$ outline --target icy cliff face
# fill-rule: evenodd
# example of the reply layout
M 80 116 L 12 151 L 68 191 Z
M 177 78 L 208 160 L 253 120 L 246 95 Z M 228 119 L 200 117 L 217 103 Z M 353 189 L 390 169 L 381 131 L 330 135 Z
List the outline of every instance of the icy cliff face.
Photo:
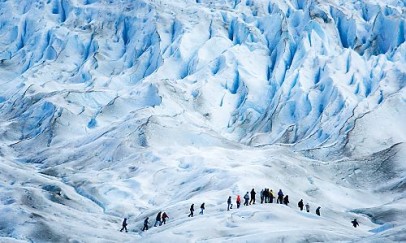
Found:
M 179 206 L 179 200 L 187 200 L 196 194 L 242 187 L 225 178 L 214 185 L 211 178 L 240 177 L 242 172 L 233 172 L 233 163 L 247 162 L 269 167 L 275 160 L 280 162 L 280 168 L 301 167 L 302 160 L 294 158 L 291 151 L 325 162 L 305 161 L 304 167 L 311 165 L 312 171 L 300 170 L 298 177 L 309 181 L 308 187 L 302 189 L 315 200 L 323 200 L 322 187 L 317 187 L 311 178 L 315 173 L 324 172 L 318 183 L 334 181 L 344 191 L 351 187 L 382 192 L 400 191 L 405 187 L 404 146 L 406 138 L 406 4 L 400 0 L 377 1 L 303 0 L 278 1 L 228 0 L 172 0 L 70 0 L 0 1 L 0 154 L 4 159 L 4 176 L 20 186 L 19 190 L 24 194 L 21 204 L 31 206 L 31 198 L 41 198 L 62 189 L 66 197 L 50 200 L 77 209 L 81 205 L 87 210 L 89 222 L 109 221 L 107 228 L 123 208 L 135 215 L 144 215 L 146 211 L 165 203 Z M 20 172 L 33 169 L 42 173 L 29 179 L 40 185 L 35 192 L 26 188 L 24 179 L 13 176 L 11 169 L 15 162 L 29 163 L 28 167 L 18 168 Z M 148 194 L 161 192 L 152 186 L 163 186 L 154 176 L 148 177 L 159 167 L 170 192 L 181 187 L 185 194 L 167 195 L 157 198 Z M 387 209 L 397 211 L 405 196 L 401 194 L 385 201 Z M 268 145 L 284 145 L 289 152 L 282 149 L 283 158 L 269 157 L 269 151 L 274 152 Z M 285 183 L 284 179 L 276 178 L 274 184 L 292 190 L 301 182 Z M 358 203 L 358 213 L 376 216 L 378 211 Z M 137 206 L 116 202 L 115 197 L 134 201 Z M 4 235 L 17 237 L 10 226 L 0 226 L 9 230 Z M 12 198 L 13 185 L 6 185 L 4 190 Z M 228 165 L 218 169 L 211 160 Z M 52 214 L 47 200 L 43 211 Z M 19 199 L 2 200 L 13 205 Z M 98 213 L 110 215 L 108 219 L 101 219 Z M 61 212 L 68 218 L 74 217 L 71 212 Z M 132 196 L 134 187 L 142 197 Z M 219 157 L 203 156 L 208 151 Z M 335 237 L 318 240 L 341 240 Z M 389 185 L 380 185 L 380 181 L 388 181 Z M 177 170 L 169 167 L 179 163 Z M 183 177 L 175 179 L 180 170 Z M 203 174 L 202 180 L 193 179 Z M 385 222 L 395 221 L 389 217 Z
M 41 139 L 43 145 L 53 146 L 67 134 L 80 137 L 96 129 L 106 129 L 114 122 L 122 122 L 130 113 L 146 108 L 161 105 L 163 95 L 160 86 L 172 87 L 170 92 L 178 92 L 172 98 L 186 111 L 198 113 L 208 128 L 229 139 L 254 146 L 277 143 L 292 144 L 298 151 L 333 146 L 328 152 L 344 150 L 351 155 L 354 148 L 346 144 L 359 118 L 397 98 L 395 109 L 405 107 L 404 100 L 406 44 L 404 3 L 395 1 L 379 5 L 373 2 L 347 4 L 331 1 L 326 2 L 308 1 L 198 1 L 194 2 L 178 1 L 171 2 L 153 1 L 19 1 L 3 1 L 1 5 L 1 82 L 2 118 L 10 122 L 5 135 L 11 139 L 23 142 Z M 404 140 L 405 129 L 401 126 L 402 131 L 390 135 L 393 144 Z M 122 110 L 114 116 L 109 115 L 108 110 Z

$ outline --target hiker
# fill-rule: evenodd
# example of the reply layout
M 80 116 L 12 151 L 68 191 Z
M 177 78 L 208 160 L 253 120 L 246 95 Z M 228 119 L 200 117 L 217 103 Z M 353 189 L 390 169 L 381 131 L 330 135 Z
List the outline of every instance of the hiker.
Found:
M 205 208 L 205 203 L 202 203 L 200 207 L 201 210 L 199 214 L 203 215 Z
M 158 222 L 160 226 L 161 224 L 161 218 L 162 212 L 161 211 L 157 214 L 156 219 L 154 226 L 155 227 L 157 227 Z
M 127 224 L 127 218 L 124 218 L 123 222 L 122 223 L 122 227 L 120 231 L 121 233 L 124 229 L 126 233 L 127 231 L 128 233 Z
M 298 207 L 299 207 L 301 211 L 303 211 L 304 203 L 303 204 L 303 199 L 301 199 L 298 203 Z
M 227 206 L 228 204 L 227 209 L 228 212 L 232 207 L 232 203 L 231 202 L 232 200 L 230 195 L 227 201 Z
M 284 195 L 281 189 L 280 189 L 278 193 L 277 203 L 280 204 L 284 203 L 283 202 L 283 199 Z
M 236 203 L 237 207 L 237 209 L 240 207 L 241 201 L 240 195 L 237 195 Z
M 306 203 L 305 207 L 307 212 L 310 212 L 310 207 L 309 203 Z
M 270 202 L 269 197 L 269 188 L 265 188 L 264 193 L 264 201 L 265 203 L 269 203 Z
M 193 217 L 194 208 L 194 204 L 192 204 L 190 208 L 190 215 L 189 213 L 188 217 Z
M 287 194 L 284 198 L 283 203 L 286 205 L 288 205 L 289 201 L 288 196 Z
M 319 217 L 320 215 L 320 207 L 321 209 L 320 205 L 316 210 L 316 213 Z
M 352 221 L 350 222 L 352 223 L 354 228 L 357 228 L 355 227 L 359 226 L 359 222 L 358 224 L 357 219 L 355 219 Z
M 261 204 L 263 204 L 265 196 L 264 194 L 264 190 L 262 189 L 260 192 L 260 196 Z
M 165 213 L 167 212 L 163 212 L 162 216 L 162 220 L 161 224 L 159 225 L 162 225 L 162 223 L 165 224 L 166 224 L 166 219 L 170 217 Z
M 148 221 L 149 217 L 146 217 L 144 221 L 144 226 L 142 230 L 143 231 L 144 231 L 148 230 L 148 226 L 149 222 Z
M 255 204 L 255 197 L 256 193 L 254 189 L 255 188 L 252 189 L 250 195 L 251 193 L 251 199 L 249 204 L 252 205 L 250 204 Z
M 273 196 L 273 192 L 271 189 L 269 192 L 269 197 L 270 203 L 273 203 L 274 195 Z
M 247 206 L 248 206 L 249 198 L 249 192 L 247 192 L 244 197 L 245 200 L 244 205 Z

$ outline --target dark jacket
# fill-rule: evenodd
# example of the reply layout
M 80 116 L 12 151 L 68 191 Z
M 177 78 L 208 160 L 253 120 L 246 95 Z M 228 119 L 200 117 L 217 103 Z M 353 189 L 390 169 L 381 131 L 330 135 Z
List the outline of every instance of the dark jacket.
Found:
M 122 221 L 122 226 L 125 227 L 127 226 L 127 218 L 124 218 L 123 223 Z
M 284 198 L 283 203 L 287 205 L 288 205 L 289 201 L 288 196 L 287 194 Z
M 254 198 L 256 194 L 257 193 L 253 190 L 255 189 L 252 189 L 251 194 L 251 198 Z
M 202 203 L 200 207 L 201 209 L 205 209 L 205 203 Z
M 156 217 L 157 222 L 158 221 L 161 221 L 161 216 L 162 212 L 159 212 Z

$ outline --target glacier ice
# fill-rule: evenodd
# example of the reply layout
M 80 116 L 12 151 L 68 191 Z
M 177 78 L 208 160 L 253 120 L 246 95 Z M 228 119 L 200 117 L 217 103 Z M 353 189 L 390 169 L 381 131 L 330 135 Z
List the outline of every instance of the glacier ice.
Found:
M 404 188 L 404 144 L 406 140 L 405 122 L 406 48 L 405 2 L 398 0 L 377 1 L 373 0 L 348 2 L 335 0 L 321 1 L 183 0 L 83 0 L 17 1 L 5 0 L 0 2 L 0 148 L 2 172 L 0 213 L 9 221 L 14 217 L 19 218 L 13 223 L 0 222 L 1 237 L 40 242 L 66 240 L 67 232 L 86 232 L 89 227 L 73 226 L 78 212 L 86 211 L 85 223 L 92 224 L 102 221 L 105 227 L 111 228 L 125 210 L 138 220 L 160 205 L 170 207 L 176 216 L 180 215 L 187 202 L 203 193 L 212 199 L 208 204 L 220 208 L 220 192 L 240 193 L 253 185 L 246 182 L 235 183 L 247 171 L 257 176 L 248 178 L 262 185 L 270 182 L 265 179 L 273 170 L 273 183 L 315 201 L 320 200 L 334 208 L 330 213 L 343 222 L 347 214 L 361 215 L 368 230 L 351 238 L 352 231 L 327 235 L 328 229 L 323 228 L 304 237 L 292 232 L 291 240 L 313 239 L 318 240 L 390 239 L 396 241 L 396 234 L 402 231 L 401 219 L 390 217 L 391 213 L 403 210 L 404 195 L 395 188 Z M 233 229 L 249 217 L 259 221 L 278 217 L 273 213 L 247 211 L 234 214 L 224 221 L 218 213 L 212 221 L 224 226 L 225 236 L 218 232 L 204 238 L 206 231 L 191 233 L 195 240 L 228 240 L 253 234 L 260 238 L 262 233 L 248 227 L 238 234 Z M 340 190 L 356 199 L 351 212 L 347 205 L 332 206 L 338 201 L 323 190 Z M 46 221 L 58 217 L 68 219 L 61 225 L 73 228 L 62 233 L 52 229 Z M 92 241 L 117 237 L 98 230 L 85 240 Z M 313 219 L 282 209 L 275 209 L 302 222 Z M 181 239 L 186 222 L 179 219 L 179 227 L 171 237 Z M 362 202 L 363 196 L 377 203 L 368 209 Z M 373 193 L 381 193 L 391 199 L 378 205 L 378 196 Z M 287 169 L 292 176 L 286 183 L 281 168 Z M 168 185 L 168 191 L 157 197 L 163 191 L 156 188 Z M 277 233 L 274 240 L 285 239 L 286 235 Z M 395 191 L 398 198 L 394 199 L 386 194 Z M 371 191 L 356 195 L 357 189 Z M 51 213 L 56 209 L 61 209 L 56 216 Z M 308 184 L 303 183 L 303 178 L 310 178 Z M 389 213 L 381 215 L 379 211 L 384 209 Z M 122 240 L 133 239 L 129 236 L 122 236 Z M 295 189 L 300 184 L 303 191 Z M 384 223 L 380 228 L 374 223 Z

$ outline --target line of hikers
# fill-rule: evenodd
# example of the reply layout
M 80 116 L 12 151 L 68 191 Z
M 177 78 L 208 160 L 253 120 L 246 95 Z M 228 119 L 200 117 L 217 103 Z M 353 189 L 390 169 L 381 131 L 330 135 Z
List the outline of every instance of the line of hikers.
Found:
M 268 188 L 264 188 L 266 189 L 261 190 L 260 195 L 261 203 L 273 203 L 274 197 L 273 191 Z M 255 204 L 256 193 L 253 187 L 252 192 L 247 192 L 244 196 L 244 206 Z M 166 221 L 169 217 L 166 212 L 159 211 L 157 215 L 154 227 L 161 226 L 162 224 L 166 224 Z M 282 204 L 289 205 L 289 199 L 288 195 L 284 195 L 283 191 L 280 189 L 278 190 L 276 204 Z M 303 199 L 298 202 L 298 206 L 301 212 L 305 208 L 307 212 L 310 212 L 310 207 L 309 203 L 304 204 Z M 233 208 L 232 198 L 230 195 L 227 200 L 227 211 Z M 144 226 L 142 230 L 143 231 L 149 230 L 149 217 L 146 217 L 144 221 Z M 124 230 L 128 233 L 127 226 L 127 218 L 124 218 L 120 232 Z M 190 213 L 189 213 L 188 217 L 194 217 L 194 204 L 192 204 L 189 209 Z M 239 209 L 241 204 L 241 199 L 240 195 L 237 195 L 236 200 L 236 205 Z M 205 203 L 203 202 L 200 207 L 200 215 L 204 214 L 205 207 Z M 320 211 L 321 207 L 320 206 L 316 208 L 316 214 L 320 217 Z M 351 221 L 354 227 L 358 227 L 358 223 L 355 218 L 354 221 Z
M 302 199 L 298 202 L 298 206 L 302 212 L 304 207 L 305 207 L 306 211 L 309 212 L 310 212 L 310 207 L 309 203 L 306 203 L 304 206 L 303 199 Z M 320 211 L 321 207 L 320 206 L 316 208 L 316 213 L 319 217 L 320 215 Z
M 189 210 L 190 212 L 188 216 L 189 217 L 193 217 L 194 215 L 194 204 L 192 204 Z M 200 207 L 201 210 L 199 214 L 202 215 L 203 215 L 205 208 L 205 203 L 202 203 Z
M 273 191 L 268 188 L 266 188 L 261 190 L 260 194 L 261 204 L 266 203 L 273 203 L 275 197 L 273 193 Z M 255 204 L 256 199 L 255 201 L 256 193 L 254 187 L 249 194 L 249 192 L 246 192 L 245 196 L 244 194 L 244 206 L 249 206 L 247 205 Z M 288 205 L 289 203 L 289 196 L 284 194 L 283 192 L 280 188 L 277 194 L 277 199 L 276 203 Z M 307 212 L 310 212 L 310 207 L 309 203 L 304 204 L 302 199 L 298 202 L 298 206 L 302 212 L 304 206 L 305 206 Z M 231 207 L 233 206 L 231 197 L 230 195 L 227 201 L 227 211 L 228 211 L 233 208 Z M 236 202 L 237 208 L 239 208 L 241 203 L 241 200 L 240 195 L 237 195 Z M 316 213 L 319 217 L 320 215 L 320 211 L 321 207 L 316 208 Z
M 162 224 L 166 224 L 166 221 L 169 217 L 167 213 L 165 212 L 159 211 L 156 217 L 156 221 L 155 222 L 154 227 L 161 226 Z M 149 229 L 149 217 L 146 217 L 144 221 L 144 225 L 142 231 L 145 231 Z
M 264 203 L 273 203 L 275 197 L 273 191 L 268 188 L 264 188 L 266 189 L 261 190 L 260 194 L 261 204 Z M 246 193 L 243 198 L 244 198 L 244 206 L 255 204 L 256 200 L 256 193 L 254 187 L 250 192 L 246 192 Z M 281 189 L 280 189 L 278 193 L 277 202 L 279 204 L 283 204 L 288 205 L 289 201 L 289 199 L 288 195 L 284 196 L 284 195 Z M 228 205 L 227 210 L 231 209 L 233 205 L 232 202 L 231 196 L 228 197 L 227 203 Z M 241 204 L 241 199 L 240 195 L 237 195 L 236 202 L 237 208 L 239 208 Z

